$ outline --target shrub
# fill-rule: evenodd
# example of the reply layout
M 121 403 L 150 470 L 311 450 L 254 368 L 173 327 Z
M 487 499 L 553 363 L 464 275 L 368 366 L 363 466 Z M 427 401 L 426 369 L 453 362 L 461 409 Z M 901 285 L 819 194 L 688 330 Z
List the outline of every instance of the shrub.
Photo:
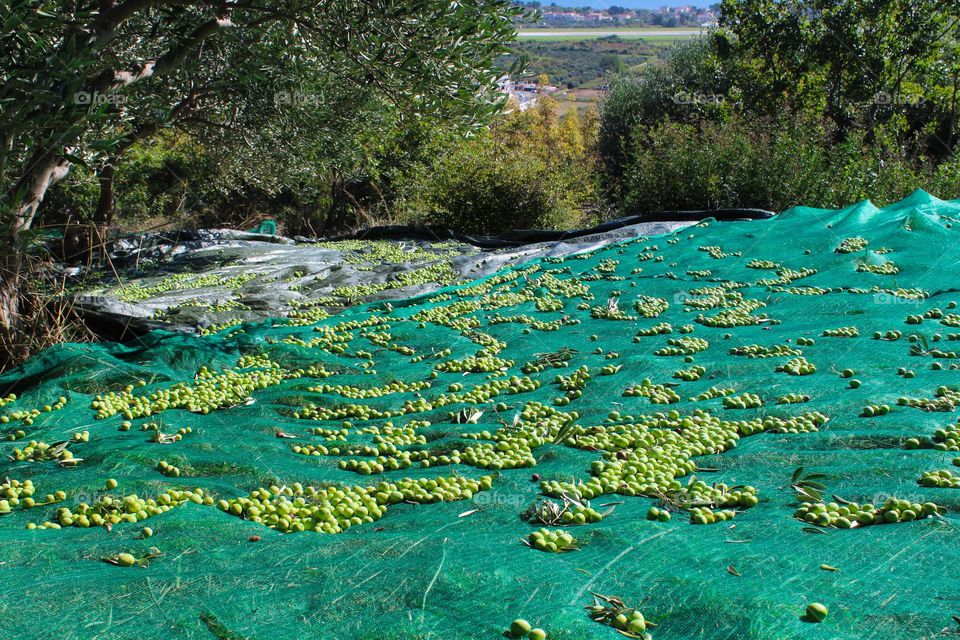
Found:
M 831 142 L 831 131 L 821 123 L 789 122 L 766 120 L 749 121 L 735 116 L 722 124 L 707 121 L 698 125 L 668 122 L 649 127 L 639 125 L 633 133 L 634 140 L 624 178 L 622 205 L 625 213 L 676 210 L 752 207 L 781 211 L 797 204 L 828 208 L 838 207 L 868 198 L 880 206 L 898 200 L 923 187 L 946 199 L 958 196 L 957 164 L 944 164 L 937 171 L 899 146 L 867 145 L 861 137 L 852 137 L 837 145 Z
M 573 225 L 578 217 L 577 188 L 562 172 L 534 154 L 508 151 L 488 137 L 469 142 L 446 154 L 434 166 L 434 173 L 427 186 L 426 203 L 429 210 L 426 220 L 433 224 L 442 225 L 464 233 L 491 234 L 518 228 L 554 228 Z

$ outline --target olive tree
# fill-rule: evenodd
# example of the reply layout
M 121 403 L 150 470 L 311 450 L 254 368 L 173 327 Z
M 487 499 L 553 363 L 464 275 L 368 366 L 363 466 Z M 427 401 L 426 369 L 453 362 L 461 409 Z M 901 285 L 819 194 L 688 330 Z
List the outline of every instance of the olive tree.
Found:
M 374 107 L 393 110 L 407 120 L 439 116 L 454 127 L 474 128 L 500 108 L 493 62 L 515 35 L 512 19 L 517 13 L 508 0 L 187 0 L 0 0 L 0 210 L 4 259 L 0 290 L 0 328 L 8 339 L 16 322 L 22 239 L 33 224 L 49 187 L 65 177 L 73 164 L 101 168 L 101 216 L 110 208 L 113 169 L 126 148 L 168 126 L 178 125 L 251 146 L 291 129 L 331 140 Z

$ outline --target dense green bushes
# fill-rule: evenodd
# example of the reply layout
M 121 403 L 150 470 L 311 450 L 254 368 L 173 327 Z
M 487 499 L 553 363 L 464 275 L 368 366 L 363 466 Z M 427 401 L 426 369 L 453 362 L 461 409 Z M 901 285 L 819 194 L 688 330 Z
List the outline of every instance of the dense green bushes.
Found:
M 944 197 L 957 197 L 957 163 L 943 163 L 936 169 L 921 159 L 912 158 L 904 149 L 868 145 L 860 138 L 850 139 L 841 144 L 831 144 L 831 133 L 823 124 L 795 123 L 788 126 L 781 122 L 765 120 L 747 121 L 739 116 L 720 123 L 705 121 L 698 125 L 666 122 L 654 127 L 643 127 L 634 140 L 623 181 L 623 208 L 631 212 L 738 207 L 756 207 L 781 211 L 797 204 L 826 207 L 837 207 L 868 198 L 881 205 L 898 200 L 921 187 Z
M 572 185 L 562 172 L 542 159 L 530 154 L 513 153 L 485 137 L 465 144 L 441 158 L 436 164 L 434 174 L 428 181 L 426 200 L 429 212 L 424 219 L 430 223 L 474 234 L 496 233 L 514 228 L 556 228 L 575 224 L 579 214 L 576 195 L 577 185 Z
M 868 198 L 879 205 L 893 202 L 920 188 L 946 199 L 960 198 L 960 162 L 953 157 L 960 100 L 960 44 L 947 34 L 942 42 L 907 32 L 877 45 L 886 53 L 869 58 L 876 69 L 865 70 L 847 59 L 849 50 L 803 48 L 805 40 L 829 39 L 811 19 L 821 8 L 799 13 L 740 0 L 728 0 L 723 4 L 725 29 L 676 46 L 662 62 L 648 65 L 639 73 L 620 76 L 612 84 L 602 108 L 598 145 L 604 193 L 615 208 L 623 214 L 668 210 L 755 207 L 779 211 L 798 204 L 832 208 Z M 844 19 L 869 31 L 877 27 L 877 15 L 859 7 Z M 909 10 L 914 19 L 937 24 L 938 17 Z M 781 30 L 765 29 L 766 19 L 783 21 Z M 897 76 L 884 71 L 884 65 L 899 64 Z M 892 2 L 879 13 L 897 14 Z M 888 87 L 880 80 L 892 78 Z
M 582 118 L 573 110 L 560 118 L 553 102 L 545 97 L 536 107 L 525 112 L 515 111 L 504 116 L 488 131 L 449 149 L 422 170 L 408 188 L 419 195 L 406 202 L 407 210 L 401 214 L 408 220 L 444 226 L 467 233 L 490 234 L 518 228 L 569 228 L 580 224 L 586 212 L 594 206 L 596 177 L 593 144 L 596 117 L 590 114 Z

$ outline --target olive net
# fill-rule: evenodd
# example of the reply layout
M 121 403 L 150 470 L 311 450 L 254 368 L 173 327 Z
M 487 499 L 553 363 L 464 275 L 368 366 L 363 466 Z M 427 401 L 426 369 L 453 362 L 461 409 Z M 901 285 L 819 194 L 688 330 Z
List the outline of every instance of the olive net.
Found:
M 956 417 L 960 313 L 952 310 L 960 275 L 955 249 L 960 205 L 919 193 L 882 210 L 866 202 L 837 211 L 795 208 L 767 221 L 705 222 L 669 235 L 629 240 L 573 256 L 541 259 L 417 298 L 361 306 L 310 325 L 284 319 L 243 325 L 202 337 L 153 332 L 135 344 L 61 345 L 2 378 L 3 488 L 0 503 L 0 638 L 337 638 L 497 638 L 519 617 L 558 639 L 609 638 L 643 635 L 614 617 L 642 611 L 654 639 L 931 638 L 957 630 L 960 552 Z M 830 608 L 820 625 L 803 615 L 813 601 Z

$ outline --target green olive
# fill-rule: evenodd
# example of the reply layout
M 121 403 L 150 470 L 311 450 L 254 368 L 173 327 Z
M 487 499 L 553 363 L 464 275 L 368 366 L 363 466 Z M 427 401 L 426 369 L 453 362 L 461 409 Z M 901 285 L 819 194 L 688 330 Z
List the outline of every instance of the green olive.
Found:
M 820 623 L 826 618 L 829 612 L 828 608 L 823 604 L 818 602 L 814 602 L 807 605 L 806 610 L 806 619 L 811 622 Z
M 523 619 L 516 619 L 511 623 L 509 633 L 512 638 L 522 638 L 527 636 L 532 631 L 532 625 L 527 621 Z

